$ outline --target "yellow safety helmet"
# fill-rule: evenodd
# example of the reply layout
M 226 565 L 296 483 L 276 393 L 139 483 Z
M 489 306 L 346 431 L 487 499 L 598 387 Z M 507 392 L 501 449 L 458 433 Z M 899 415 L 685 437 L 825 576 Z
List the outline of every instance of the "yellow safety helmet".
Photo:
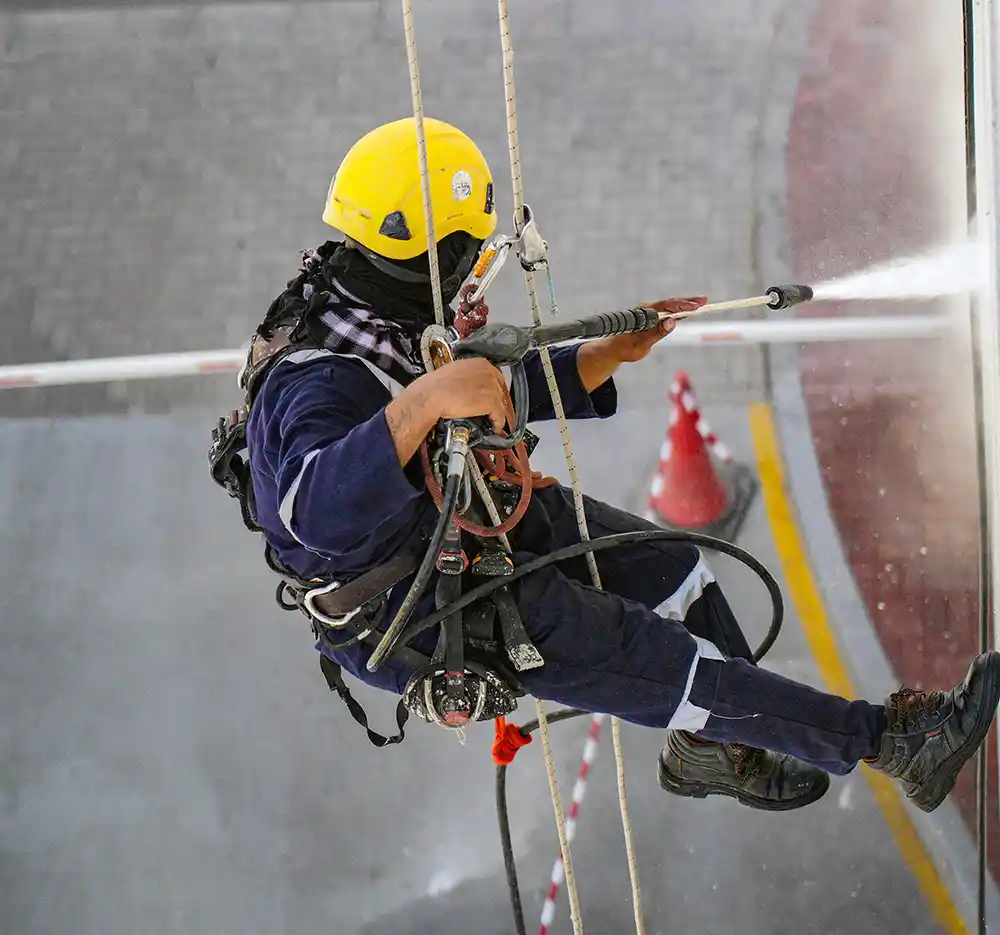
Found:
M 377 256 L 393 260 L 410 260 L 424 253 L 429 249 L 414 117 L 387 123 L 367 133 L 347 153 L 330 184 L 322 220 Z M 459 230 L 482 242 L 492 235 L 497 226 L 492 176 L 487 162 L 476 144 L 465 133 L 442 121 L 424 117 L 424 124 L 435 235 L 437 242 Z

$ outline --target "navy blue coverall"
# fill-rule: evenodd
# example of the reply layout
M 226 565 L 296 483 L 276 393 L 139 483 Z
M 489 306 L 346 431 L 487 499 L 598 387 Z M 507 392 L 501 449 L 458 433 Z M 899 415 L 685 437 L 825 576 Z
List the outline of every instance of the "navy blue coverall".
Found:
M 697 548 L 663 541 L 635 544 L 597 554 L 604 590 L 593 589 L 583 557 L 550 567 L 523 578 L 512 588 L 527 632 L 546 661 L 543 667 L 520 674 L 525 687 L 535 696 L 582 709 L 610 714 L 639 725 L 691 730 L 710 740 L 735 741 L 791 754 L 836 774 L 848 773 L 862 757 L 877 755 L 886 716 L 882 707 L 828 695 L 754 666 L 749 648 L 721 590 Z M 367 361 L 326 351 L 302 351 L 276 365 L 259 390 L 247 424 L 250 461 L 260 524 L 282 562 L 302 576 L 330 573 L 348 579 L 387 561 L 414 534 L 429 535 L 437 516 L 416 457 L 403 469 L 383 413 L 397 386 Z M 511 536 L 517 565 L 580 540 L 570 491 L 559 485 L 534 491 L 528 511 Z M 575 346 L 552 351 L 552 360 L 569 419 L 608 418 L 617 410 L 617 390 L 612 379 L 588 395 L 577 373 Z M 372 649 L 362 644 L 345 651 L 328 651 L 321 640 L 317 647 L 367 684 L 400 694 L 413 670 L 393 658 L 374 674 L 364 667 Z M 647 521 L 588 498 L 586 510 L 592 536 L 652 527 Z M 529 422 L 554 418 L 538 357 L 526 357 L 531 392 Z M 416 639 L 414 648 L 430 656 L 438 636 L 433 628 Z M 412 578 L 394 587 L 388 613 L 395 614 Z M 433 582 L 412 618 L 417 620 L 433 609 Z

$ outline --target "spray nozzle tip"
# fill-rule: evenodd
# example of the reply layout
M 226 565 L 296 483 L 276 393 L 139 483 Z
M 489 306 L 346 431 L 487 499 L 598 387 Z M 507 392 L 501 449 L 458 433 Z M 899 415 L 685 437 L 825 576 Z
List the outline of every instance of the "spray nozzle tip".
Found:
M 804 284 L 788 284 L 790 285 L 772 286 L 766 291 L 769 298 L 768 307 L 775 310 L 789 307 L 812 299 L 814 294 L 812 287 Z

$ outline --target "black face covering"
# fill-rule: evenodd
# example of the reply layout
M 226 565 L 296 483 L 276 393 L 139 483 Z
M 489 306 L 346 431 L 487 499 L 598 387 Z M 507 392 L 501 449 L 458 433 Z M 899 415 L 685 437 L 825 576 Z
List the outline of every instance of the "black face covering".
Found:
M 326 270 L 350 292 L 371 305 L 388 319 L 417 335 L 435 321 L 433 298 L 430 282 L 428 256 L 426 252 L 411 260 L 393 261 L 372 254 L 357 245 L 340 244 L 325 265 Z M 446 306 L 453 300 L 474 265 L 483 242 L 462 231 L 443 238 L 437 246 L 443 301 Z M 445 307 L 445 321 L 450 324 L 454 316 L 453 310 Z

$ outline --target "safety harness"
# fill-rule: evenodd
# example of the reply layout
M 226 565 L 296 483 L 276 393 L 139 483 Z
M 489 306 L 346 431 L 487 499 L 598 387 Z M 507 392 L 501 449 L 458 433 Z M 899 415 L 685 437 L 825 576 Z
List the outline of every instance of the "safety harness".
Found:
M 294 354 L 329 349 L 332 330 L 320 319 L 332 286 L 324 268 L 332 244 L 304 253 L 301 270 L 272 305 L 254 335 L 238 380 L 245 402 L 217 421 L 208 455 L 212 479 L 239 503 L 245 527 L 263 537 L 265 562 L 280 578 L 275 597 L 280 608 L 305 614 L 320 645 L 320 668 L 331 690 L 337 693 L 376 747 L 402 742 L 410 713 L 445 727 L 460 729 L 471 722 L 499 718 L 513 711 L 526 692 L 516 673 L 544 663 L 528 636 L 508 587 L 498 587 L 486 598 L 443 619 L 435 652 L 429 657 L 401 643 L 390 655 L 415 669 L 396 709 L 397 734 L 387 737 L 370 729 L 365 711 L 346 686 L 340 666 L 328 654 L 362 643 L 374 646 L 380 642 L 391 590 L 418 569 L 427 552 L 427 540 L 417 533 L 385 563 L 345 582 L 332 575 L 305 579 L 282 563 L 259 524 L 247 451 L 247 421 L 257 393 L 275 367 Z M 484 521 L 482 502 L 470 488 L 461 509 L 462 521 L 451 523 L 434 562 L 439 575 L 435 596 L 438 611 L 461 598 L 465 576 L 503 577 L 513 574 L 514 560 L 495 540 L 473 536 L 467 527 Z M 509 515 L 516 509 L 520 485 L 492 475 L 488 490 L 498 511 Z M 528 453 L 538 439 L 525 431 Z

